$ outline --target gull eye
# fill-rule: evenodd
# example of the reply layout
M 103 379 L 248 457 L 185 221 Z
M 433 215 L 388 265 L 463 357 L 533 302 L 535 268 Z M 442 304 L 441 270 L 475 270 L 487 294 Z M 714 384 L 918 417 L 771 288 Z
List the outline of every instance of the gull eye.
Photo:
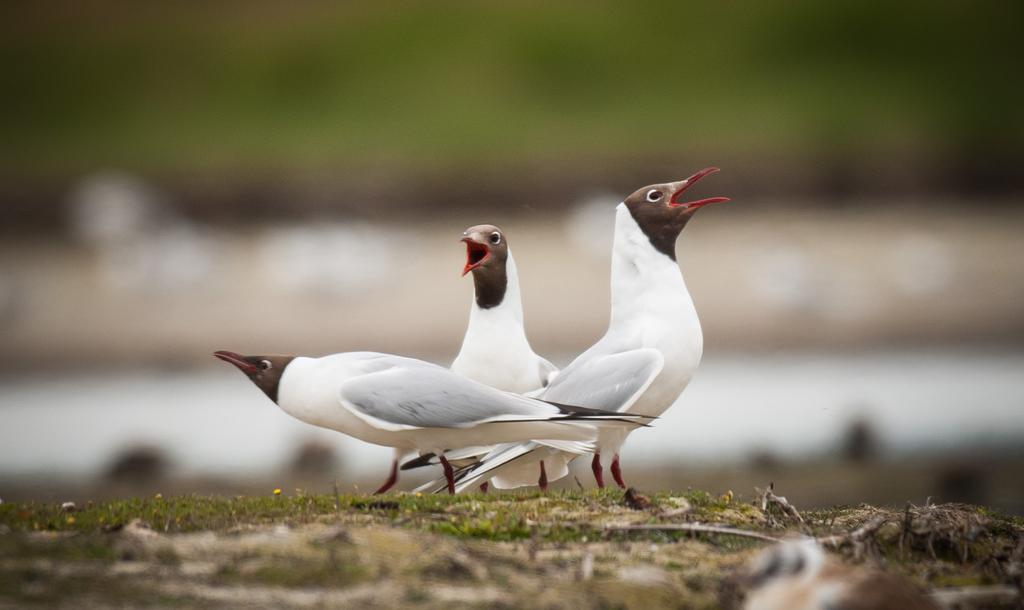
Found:
M 273 368 L 272 363 L 268 360 L 265 359 L 260 362 L 262 370 L 268 370 Z
M 650 189 L 646 194 L 646 200 L 649 202 L 657 202 L 663 197 L 663 193 L 659 190 L 655 189 Z
M 494 245 L 500 244 L 501 240 L 501 234 L 496 231 L 490 234 L 489 238 L 489 242 Z

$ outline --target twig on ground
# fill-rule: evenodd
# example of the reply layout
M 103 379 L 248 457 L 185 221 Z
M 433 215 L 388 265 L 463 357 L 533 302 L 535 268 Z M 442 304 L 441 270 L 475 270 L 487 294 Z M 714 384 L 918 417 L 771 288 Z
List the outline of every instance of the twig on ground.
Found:
M 924 507 L 917 512 L 920 519 L 917 524 L 916 531 L 911 530 L 913 534 L 922 534 L 926 536 L 925 541 L 927 550 L 932 560 L 937 560 L 937 555 L 934 547 L 934 543 L 936 532 L 936 525 L 933 513 L 933 506 L 931 503 L 931 495 L 926 500 Z
M 906 504 L 904 514 L 900 536 L 900 553 L 901 559 L 905 559 L 909 537 L 911 533 L 912 519 L 911 509 L 912 503 L 908 501 Z
M 772 505 L 779 507 L 783 514 L 789 518 L 800 527 L 802 531 L 807 531 L 806 523 L 795 507 L 783 496 L 779 496 L 774 493 L 774 482 L 770 482 L 768 488 L 763 491 L 755 487 L 755 491 L 761 495 L 761 509 L 766 515 L 771 523 L 772 517 L 768 508 Z
M 821 537 L 817 539 L 820 544 L 838 549 L 847 544 L 853 547 L 855 561 L 862 561 L 870 551 L 873 555 L 876 550 L 874 536 L 881 527 L 890 520 L 886 515 L 878 515 L 851 532 L 844 534 Z
M 655 531 L 678 531 L 692 533 L 699 533 L 729 535 L 751 538 L 769 542 L 780 542 L 779 538 L 753 531 L 721 526 L 708 525 L 697 523 L 683 523 L 681 524 L 650 524 L 628 525 L 606 525 L 604 529 L 608 532 Z
M 920 545 L 922 540 L 925 551 L 932 560 L 938 560 L 937 544 L 941 548 L 951 548 L 958 551 L 960 562 L 966 564 L 971 558 L 972 549 L 971 544 L 987 533 L 986 520 L 972 511 L 966 512 L 953 505 L 932 505 L 930 496 L 924 505 L 919 507 L 908 502 L 901 525 L 900 538 L 901 557 L 905 558 L 915 545 Z

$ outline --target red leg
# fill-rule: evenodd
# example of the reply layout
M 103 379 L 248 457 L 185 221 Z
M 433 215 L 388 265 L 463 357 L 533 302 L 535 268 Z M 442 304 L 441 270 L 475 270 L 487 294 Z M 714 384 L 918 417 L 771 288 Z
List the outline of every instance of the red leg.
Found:
M 374 494 L 375 495 L 383 494 L 395 484 L 398 478 L 398 461 L 396 458 L 392 463 L 389 477 L 384 483 Z
M 626 487 L 622 477 L 620 468 L 619 459 L 619 455 L 615 454 L 612 462 L 610 468 L 611 472 L 615 481 L 619 487 L 625 489 Z
M 450 494 L 455 494 L 454 469 L 442 453 L 440 460 L 443 467 L 449 493 Z
M 488 493 L 489 487 L 489 482 L 485 481 L 485 482 L 481 483 L 479 487 L 482 493 L 484 493 L 484 494 Z
M 605 487 L 603 479 L 603 472 L 599 453 L 595 453 L 591 465 L 594 477 L 599 488 L 603 488 Z
M 546 473 L 545 464 L 542 459 L 540 462 L 540 476 L 538 482 L 539 487 L 542 492 L 546 492 L 548 485 L 548 481 Z

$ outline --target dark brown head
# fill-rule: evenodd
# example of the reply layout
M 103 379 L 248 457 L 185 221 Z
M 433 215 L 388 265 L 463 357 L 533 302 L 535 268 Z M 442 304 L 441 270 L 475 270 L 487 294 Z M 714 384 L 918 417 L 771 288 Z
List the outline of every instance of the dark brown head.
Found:
M 295 356 L 279 355 L 267 355 L 245 356 L 230 351 L 220 350 L 212 354 L 217 358 L 234 365 L 242 372 L 273 401 L 277 402 L 279 383 L 285 368 L 293 360 Z
M 502 230 L 493 225 L 485 224 L 470 227 L 463 232 L 461 239 L 466 245 L 466 261 L 462 274 L 473 272 L 476 302 L 479 307 L 486 309 L 500 305 L 505 295 L 508 283 L 506 265 L 509 253 L 507 240 Z
M 727 197 L 713 197 L 691 201 L 681 201 L 682 195 L 697 182 L 704 177 L 720 170 L 710 166 L 681 181 L 646 186 L 636 191 L 626 198 L 624 202 L 633 218 L 657 250 L 675 260 L 675 243 L 679 235 L 696 210 L 706 205 L 728 201 Z

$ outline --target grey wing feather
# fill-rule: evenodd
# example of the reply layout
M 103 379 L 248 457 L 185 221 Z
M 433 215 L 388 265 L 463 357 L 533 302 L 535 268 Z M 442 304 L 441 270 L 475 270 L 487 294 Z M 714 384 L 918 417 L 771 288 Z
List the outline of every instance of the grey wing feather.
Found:
M 611 411 L 628 410 L 661 371 L 664 364 L 664 358 L 658 349 L 645 348 L 589 358 L 585 361 L 575 362 L 558 374 L 544 392 L 538 396 L 543 400 Z
M 345 382 L 338 392 L 343 406 L 372 425 L 383 429 L 396 430 L 420 428 L 460 428 L 471 427 L 485 421 L 499 419 L 543 419 L 547 415 L 558 415 L 558 409 L 540 402 L 502 392 L 461 377 L 443 368 L 425 363 L 407 363 L 395 357 L 396 365 L 357 376 Z
M 552 383 L 541 395 L 541 399 L 609 410 L 625 410 L 631 407 L 662 370 L 665 359 L 658 350 L 645 348 L 588 358 L 582 361 L 576 361 L 557 375 Z M 457 490 L 465 489 L 487 478 L 490 473 L 504 464 L 523 458 L 539 447 L 537 441 L 516 444 L 508 443 L 497 446 L 477 463 L 464 469 L 459 473 Z M 443 489 L 442 479 L 421 486 L 420 491 Z

